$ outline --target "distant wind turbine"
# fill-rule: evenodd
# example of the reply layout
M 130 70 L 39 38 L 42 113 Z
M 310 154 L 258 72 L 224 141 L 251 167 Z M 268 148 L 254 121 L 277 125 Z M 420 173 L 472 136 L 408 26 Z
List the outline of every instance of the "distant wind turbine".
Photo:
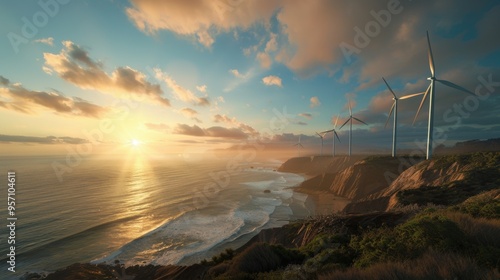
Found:
M 398 98 L 392 89 L 384 78 L 382 78 L 389 90 L 392 94 L 394 97 L 392 98 L 394 101 L 389 112 L 388 118 L 385 124 L 385 128 L 387 125 L 391 116 L 391 115 L 394 110 L 394 115 L 393 134 L 392 155 L 392 157 L 396 157 L 396 146 L 397 128 L 397 124 L 398 104 L 398 100 L 402 100 L 407 99 L 418 96 L 424 94 L 424 92 L 413 94 L 408 95 Z
M 337 124 L 339 117 L 339 115 L 337 115 L 334 125 L 334 127 L 333 129 L 321 132 L 322 134 L 326 134 L 327 133 L 332 132 L 332 156 L 335 157 L 335 138 L 336 136 L 340 143 L 341 142 L 339 137 L 336 131 Z
M 324 133 L 321 133 L 321 134 L 317 132 L 316 133 L 321 139 L 321 150 L 320 155 L 322 155 L 323 151 L 324 135 Z
M 444 80 L 437 79 L 435 73 L 435 67 L 434 62 L 428 30 L 427 32 L 428 53 L 428 57 L 431 75 L 432 76 L 426 79 L 430 80 L 430 84 L 426 91 L 422 100 L 419 107 L 415 117 L 413 123 L 414 124 L 423 105 L 430 91 L 429 104 L 428 132 L 427 143 L 426 159 L 430 159 L 432 157 L 433 147 L 433 134 L 434 112 L 434 102 L 435 84 L 435 80 L 447 86 L 464 92 L 475 96 L 474 93 L 460 86 L 448 81 Z
M 302 144 L 301 143 L 301 135 L 299 135 L 299 139 L 297 143 L 292 146 L 297 146 L 297 156 L 301 155 L 300 154 L 300 150 L 302 147 L 302 149 L 304 148 Z
M 348 102 L 349 108 L 349 112 L 350 116 L 349 117 L 346 121 L 339 129 L 340 129 L 344 126 L 349 122 L 350 122 L 349 133 L 349 150 L 348 155 L 351 156 L 352 150 L 352 123 L 353 119 L 366 125 L 367 125 L 366 123 L 361 120 L 357 118 L 353 117 L 352 112 L 351 103 L 349 98 Z

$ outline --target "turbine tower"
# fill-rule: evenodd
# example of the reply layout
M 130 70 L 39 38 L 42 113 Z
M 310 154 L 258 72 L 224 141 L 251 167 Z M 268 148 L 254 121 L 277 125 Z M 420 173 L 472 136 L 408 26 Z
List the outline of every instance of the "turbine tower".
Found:
M 321 150 L 320 155 L 322 156 L 323 149 L 324 137 L 324 133 L 321 134 L 317 132 L 316 133 L 321 139 Z
M 333 129 L 321 132 L 322 134 L 326 134 L 327 133 L 332 132 L 332 156 L 335 157 L 335 138 L 336 136 L 340 143 L 341 142 L 339 137 L 336 131 L 337 124 L 339 117 L 339 115 L 337 115 L 334 125 L 334 127 Z
M 428 30 L 427 32 L 428 53 L 428 57 L 431 75 L 432 76 L 426 79 L 430 80 L 430 84 L 425 93 L 419 107 L 415 117 L 413 123 L 414 124 L 423 105 L 426 99 L 427 95 L 429 95 L 429 107 L 428 130 L 426 158 L 426 159 L 430 159 L 432 157 L 433 147 L 433 134 L 434 112 L 434 105 L 435 83 L 436 81 L 441 83 L 447 86 L 464 92 L 475 96 L 474 93 L 460 86 L 448 81 L 444 80 L 437 79 L 435 73 L 435 67 L 434 62 Z
M 349 130 L 349 148 L 348 155 L 351 156 L 352 152 L 352 123 L 353 119 L 366 125 L 367 125 L 366 123 L 359 119 L 355 117 L 353 117 L 352 112 L 351 103 L 349 98 L 348 102 L 349 108 L 349 112 L 350 116 L 349 117 L 346 121 L 339 129 L 340 129 L 344 126 L 349 122 L 350 123 Z
M 304 148 L 302 144 L 301 143 L 301 135 L 299 135 L 299 139 L 297 143 L 292 146 L 297 146 L 297 158 L 300 154 L 300 149 L 303 148 Z
M 392 157 L 396 157 L 396 148 L 397 128 L 397 124 L 398 104 L 398 100 L 402 100 L 411 98 L 420 95 L 424 94 L 424 92 L 413 94 L 408 95 L 398 98 L 392 89 L 384 78 L 382 78 L 390 92 L 392 93 L 394 102 L 393 103 L 389 112 L 388 118 L 385 124 L 385 128 L 387 125 L 391 116 L 392 112 L 394 111 L 393 137 L 392 152 Z

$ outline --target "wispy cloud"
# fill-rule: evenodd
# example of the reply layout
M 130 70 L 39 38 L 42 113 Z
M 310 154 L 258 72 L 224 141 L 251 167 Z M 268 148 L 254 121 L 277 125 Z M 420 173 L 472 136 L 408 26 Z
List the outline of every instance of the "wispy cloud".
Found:
M 207 90 L 207 85 L 199 85 L 201 86 L 196 86 L 196 89 L 200 92 L 205 93 Z
M 174 134 L 179 134 L 191 136 L 202 137 L 214 137 L 219 138 L 240 139 L 244 139 L 249 138 L 247 134 L 241 130 L 237 128 L 226 128 L 218 126 L 214 126 L 207 128 L 202 128 L 196 125 L 191 126 L 186 124 L 177 124 L 173 131 Z
M 47 37 L 49 38 L 44 38 L 33 40 L 34 43 L 39 43 L 46 44 L 52 46 L 53 46 L 54 38 L 52 37 Z
M 157 131 L 161 132 L 165 132 L 169 130 L 169 126 L 163 123 L 145 123 L 146 128 Z
M 165 84 L 169 87 L 176 98 L 184 102 L 190 103 L 194 105 L 201 106 L 209 106 L 211 101 L 206 97 L 197 97 L 194 93 L 178 84 L 171 76 L 163 72 L 160 69 L 156 68 L 154 70 L 157 79 L 165 82 Z
M 11 135 L 6 135 L 0 134 L 0 142 L 15 143 L 27 143 L 50 144 L 76 144 L 87 143 L 88 140 L 80 138 L 69 137 L 65 136 L 61 137 L 50 136 L 42 137 L 31 136 Z
M 308 113 L 300 113 L 297 115 L 303 117 L 307 119 L 312 119 L 313 115 L 312 117 L 312 114 Z
M 312 97 L 310 99 L 310 108 L 312 108 L 317 107 L 321 105 L 321 102 L 320 102 L 318 97 L 316 96 Z

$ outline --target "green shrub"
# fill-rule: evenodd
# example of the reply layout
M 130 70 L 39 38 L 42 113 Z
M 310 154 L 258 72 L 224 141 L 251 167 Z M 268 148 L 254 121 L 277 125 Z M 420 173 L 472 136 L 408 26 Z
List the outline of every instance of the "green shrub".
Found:
M 480 194 L 469 198 L 462 203 L 451 208 L 452 210 L 459 211 L 463 213 L 467 213 L 475 217 L 482 217 L 496 219 L 500 219 L 500 200 L 495 198 L 497 196 L 500 194 L 500 190 L 497 189 Z
M 418 215 L 393 229 L 387 228 L 381 228 L 368 231 L 361 235 L 352 238 L 350 245 L 359 255 L 354 265 L 360 267 L 365 267 L 378 262 L 385 261 L 391 261 L 414 258 L 419 256 L 430 247 L 439 251 L 458 251 L 462 249 L 466 246 L 466 239 L 464 234 L 455 223 L 443 216 L 431 214 L 426 214 L 422 215 Z

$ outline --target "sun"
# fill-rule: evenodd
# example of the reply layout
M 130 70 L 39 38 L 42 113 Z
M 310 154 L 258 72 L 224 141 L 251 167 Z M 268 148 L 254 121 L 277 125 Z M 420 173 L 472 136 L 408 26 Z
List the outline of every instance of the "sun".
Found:
M 132 139 L 131 142 L 132 146 L 137 147 L 142 143 L 140 141 L 136 139 Z

